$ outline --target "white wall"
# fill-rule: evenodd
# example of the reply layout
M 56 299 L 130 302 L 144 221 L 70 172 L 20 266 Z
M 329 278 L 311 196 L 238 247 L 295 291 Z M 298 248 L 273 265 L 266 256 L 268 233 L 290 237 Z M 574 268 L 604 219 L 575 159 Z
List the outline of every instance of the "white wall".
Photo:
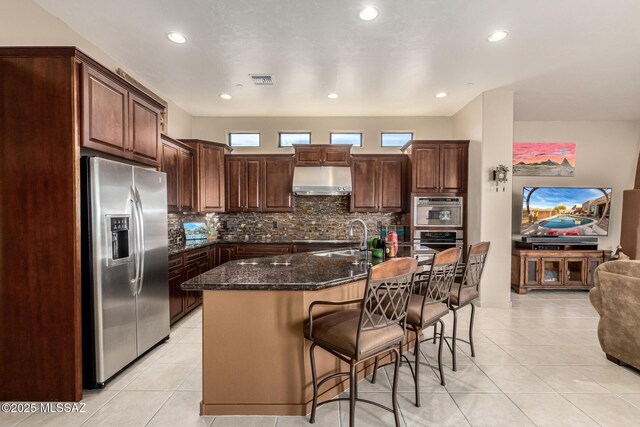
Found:
M 192 138 L 192 121 L 193 117 L 170 100 L 167 100 L 168 104 L 168 127 L 167 134 L 175 139 L 184 138 Z
M 0 5 L 0 46 L 75 46 L 105 66 L 114 71 L 119 67 L 129 71 L 125 65 L 119 63 L 105 52 L 74 31 L 64 23 L 43 9 L 31 0 L 1 0 Z M 167 99 L 169 106 L 169 135 L 175 138 L 191 138 L 191 116 L 174 103 Z M 162 93 L 157 92 L 159 96 L 163 97 Z M 152 90 L 156 90 L 147 85 Z
M 512 161 L 514 100 L 513 92 L 505 91 L 484 92 L 483 107 L 483 122 L 482 167 L 480 176 L 481 184 L 482 209 L 481 220 L 481 240 L 491 242 L 490 254 L 484 271 L 480 301 L 483 306 L 502 307 L 510 307 L 510 264 L 512 245 L 511 233 L 508 225 L 511 218 L 510 207 L 512 203 L 512 178 L 507 182 L 503 192 L 502 185 L 496 192 L 496 185 L 490 178 L 491 171 L 497 166 L 501 164 L 509 166 Z
M 514 123 L 514 142 L 576 142 L 576 161 L 574 177 L 536 177 L 520 176 L 514 177 L 512 215 L 512 232 L 519 235 L 522 204 L 522 188 L 526 186 L 577 186 L 612 187 L 612 200 L 609 236 L 600 238 L 600 249 L 614 249 L 619 244 L 622 207 L 622 191 L 633 188 L 640 143 L 640 123 L 635 121 L 606 121 L 576 122 L 556 121 L 549 122 L 529 121 L 519 121 Z
M 467 236 L 468 242 L 479 242 L 481 239 L 481 206 L 482 202 L 481 191 L 481 179 L 477 179 L 481 174 L 482 167 L 481 163 L 482 147 L 483 113 L 483 94 L 481 94 L 464 107 L 453 116 L 453 139 L 470 140 L 469 151 L 468 178 L 468 194 L 466 202 L 467 206 L 467 226 L 468 232 Z
M 261 132 L 261 148 L 245 148 L 235 149 L 234 153 L 238 154 L 245 153 L 249 154 L 260 153 L 292 153 L 294 149 L 278 147 L 278 131 L 298 131 L 311 132 L 311 143 L 316 144 L 329 144 L 329 132 L 363 132 L 363 148 L 354 147 L 352 152 L 356 154 L 361 153 L 401 153 L 398 148 L 382 148 L 380 139 L 382 131 L 409 131 L 414 133 L 414 139 L 452 139 L 452 119 L 448 117 L 193 117 L 193 137 L 208 140 L 224 143 L 228 143 L 228 132 Z
M 511 216 L 510 210 L 512 193 L 510 181 L 502 192 L 502 185 L 497 193 L 495 183 L 490 180 L 491 172 L 498 164 L 510 165 L 512 156 L 513 128 L 513 93 L 508 91 L 494 91 L 482 93 L 453 116 L 454 126 L 454 138 L 470 139 L 468 195 L 467 199 L 468 221 L 468 239 L 470 243 L 485 241 L 491 242 L 490 252 L 484 272 L 480 294 L 480 304 L 484 307 L 510 307 L 510 276 L 511 234 L 508 226 Z

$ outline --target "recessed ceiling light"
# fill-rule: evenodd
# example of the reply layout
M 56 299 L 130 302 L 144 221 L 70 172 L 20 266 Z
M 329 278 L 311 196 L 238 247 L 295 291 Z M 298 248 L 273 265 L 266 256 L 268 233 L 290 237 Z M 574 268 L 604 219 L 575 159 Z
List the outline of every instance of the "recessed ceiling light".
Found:
M 329 99 L 335 99 L 339 97 L 340 96 L 336 93 L 330 93 L 328 96 Z
M 167 34 L 167 38 L 173 42 L 179 44 L 183 44 L 187 42 L 187 40 L 186 36 L 181 33 L 173 31 L 168 33 Z
M 221 98 L 227 100 L 232 99 L 232 96 L 231 95 L 226 93 L 223 93 L 218 96 Z
M 435 95 L 436 98 L 443 98 L 447 96 L 448 94 L 445 92 L 440 92 Z
M 504 30 L 500 30 L 491 34 L 487 39 L 490 42 L 497 42 L 502 40 L 508 36 L 508 32 Z
M 359 16 L 361 20 L 365 21 L 369 21 L 373 20 L 378 16 L 379 12 L 379 10 L 375 7 L 371 6 L 367 6 L 359 12 Z

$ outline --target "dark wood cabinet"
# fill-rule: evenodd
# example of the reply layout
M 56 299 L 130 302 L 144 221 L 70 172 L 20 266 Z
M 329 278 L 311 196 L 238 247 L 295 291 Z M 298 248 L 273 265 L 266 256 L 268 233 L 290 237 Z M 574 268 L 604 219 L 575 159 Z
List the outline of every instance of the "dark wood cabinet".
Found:
M 235 252 L 236 248 L 236 244 L 218 244 L 216 247 L 216 267 L 225 263 L 236 259 Z
M 610 257 L 611 251 L 578 249 L 554 250 L 539 250 L 514 248 L 512 253 L 511 272 L 511 286 L 517 293 L 524 294 L 533 289 L 570 289 L 575 290 L 582 289 L 589 290 L 593 285 L 593 270 L 599 265 Z
M 407 161 L 405 155 L 353 155 L 351 167 L 352 175 L 352 188 L 350 210 L 354 212 L 403 212 L 406 207 L 407 194 L 406 183 L 406 169 Z
M 183 292 L 180 287 L 182 283 L 186 280 L 184 274 L 184 268 L 179 268 L 169 272 L 168 280 L 169 290 L 170 323 L 173 323 L 180 318 L 184 316 L 183 296 Z
M 379 208 L 380 212 L 402 212 L 407 210 L 409 196 L 407 186 L 407 158 L 403 155 L 389 155 L 379 157 L 380 185 L 380 193 Z
M 89 65 L 83 64 L 82 106 L 83 110 L 84 136 L 81 141 L 83 147 L 153 166 L 157 166 L 159 161 L 161 146 L 160 141 L 160 117 L 163 106 L 155 100 L 129 90 L 117 76 L 100 71 Z
M 230 155 L 225 158 L 227 181 L 226 185 L 227 203 L 227 212 L 291 212 L 293 208 L 293 199 L 292 188 L 293 172 L 292 157 L 279 155 L 257 156 Z
M 439 145 L 436 144 L 430 145 L 425 144 L 414 148 L 412 154 L 412 160 L 413 184 L 412 191 L 439 192 L 439 188 L 440 184 L 439 179 Z
M 194 209 L 194 152 L 190 147 L 164 135 L 162 136 L 161 153 L 160 170 L 166 173 L 167 179 L 167 198 L 168 210 L 171 212 L 192 212 Z
M 196 139 L 183 139 L 179 140 L 194 149 L 194 198 L 193 203 L 195 211 L 204 213 L 209 212 L 224 212 L 226 207 L 225 153 L 233 151 L 228 145 L 214 142 Z
M 174 144 L 165 142 L 163 137 L 163 142 L 161 150 L 161 163 L 160 170 L 166 173 L 167 185 L 167 203 L 169 212 L 176 212 L 180 211 L 180 202 L 179 198 L 181 189 L 180 172 L 180 148 Z
M 242 158 L 235 156 L 227 156 L 225 160 L 226 180 L 226 210 L 229 212 L 239 212 L 243 210 L 244 206 L 244 167 L 243 169 L 244 162 Z
M 208 250 L 207 255 L 198 261 L 192 263 L 185 268 L 187 277 L 186 280 L 190 279 L 206 272 L 212 268 L 209 264 Z M 186 314 L 199 306 L 202 300 L 202 291 L 186 291 L 184 294 L 184 307 Z
M 411 188 L 412 192 L 435 193 L 466 193 L 467 189 L 468 161 L 468 147 L 469 141 L 410 141 L 402 150 L 409 155 L 411 166 Z
M 378 159 L 374 156 L 354 156 L 351 167 L 352 173 L 352 187 L 350 211 L 355 212 L 373 212 L 378 210 L 379 203 L 379 184 Z
M 232 155 L 225 158 L 227 177 L 227 212 L 243 212 L 260 211 L 262 204 L 263 164 L 263 161 L 258 157 L 249 157 Z
M 199 306 L 202 300 L 202 291 L 183 291 L 180 286 L 184 282 L 206 272 L 215 266 L 209 261 L 212 259 L 211 252 L 215 250 L 213 246 L 209 248 L 206 247 L 192 250 L 187 252 L 175 255 L 169 257 L 169 273 L 170 323 L 174 323 Z
M 310 146 L 294 146 L 295 154 L 295 166 L 321 166 L 323 157 L 322 148 L 315 146 L 308 145 Z
M 442 144 L 440 147 L 440 191 L 444 192 L 461 193 L 466 192 L 467 187 L 468 149 L 468 145 L 452 144 Z
M 262 210 L 263 176 L 263 169 L 264 161 L 260 158 L 246 158 L 244 165 L 244 203 L 244 207 L 243 211 L 250 212 L 257 212 Z
M 184 212 L 191 212 L 195 210 L 195 187 L 194 183 L 195 163 L 194 155 L 193 151 L 184 149 L 180 151 L 180 175 L 181 179 L 180 192 L 180 198 L 181 210 Z
M 322 152 L 322 166 L 350 166 L 351 156 L 351 145 L 346 145 L 344 146 L 329 146 L 323 147 Z
M 294 155 L 295 166 L 350 166 L 351 162 L 351 145 L 324 145 L 294 145 L 295 154 Z
M 84 147 L 115 155 L 120 156 L 128 150 L 128 109 L 127 90 L 110 78 L 88 66 L 83 66 L 83 113 L 84 137 L 82 143 Z
M 273 156 L 266 156 L 264 160 L 264 172 L 265 176 L 264 183 L 263 211 L 268 212 L 293 212 L 293 195 L 292 190 L 294 169 L 292 156 Z
M 132 160 L 152 165 L 157 165 L 159 159 L 160 139 L 160 110 L 156 108 L 150 103 L 135 94 L 129 93 L 129 143 Z

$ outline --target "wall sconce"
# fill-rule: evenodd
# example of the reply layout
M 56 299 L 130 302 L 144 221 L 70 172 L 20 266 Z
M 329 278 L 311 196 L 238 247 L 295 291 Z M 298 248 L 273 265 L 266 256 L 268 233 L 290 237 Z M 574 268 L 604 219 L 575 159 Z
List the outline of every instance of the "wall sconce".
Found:
M 496 182 L 496 192 L 498 192 L 498 189 L 501 183 L 502 184 L 503 192 L 505 191 L 505 184 L 508 180 L 508 176 L 509 168 L 506 166 L 501 164 L 496 167 L 492 172 L 492 180 Z

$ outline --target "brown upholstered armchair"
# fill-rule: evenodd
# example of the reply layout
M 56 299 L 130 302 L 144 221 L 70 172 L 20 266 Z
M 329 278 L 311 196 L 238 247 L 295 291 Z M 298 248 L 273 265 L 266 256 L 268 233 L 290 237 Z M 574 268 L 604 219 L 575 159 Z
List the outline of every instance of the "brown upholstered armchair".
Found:
M 595 272 L 595 286 L 590 292 L 589 297 L 592 304 L 600 315 L 600 319 L 598 327 L 598 335 L 601 346 L 607 357 L 611 361 L 617 363 L 623 362 L 640 370 L 640 261 L 633 261 L 625 260 L 607 262 L 598 267 Z

